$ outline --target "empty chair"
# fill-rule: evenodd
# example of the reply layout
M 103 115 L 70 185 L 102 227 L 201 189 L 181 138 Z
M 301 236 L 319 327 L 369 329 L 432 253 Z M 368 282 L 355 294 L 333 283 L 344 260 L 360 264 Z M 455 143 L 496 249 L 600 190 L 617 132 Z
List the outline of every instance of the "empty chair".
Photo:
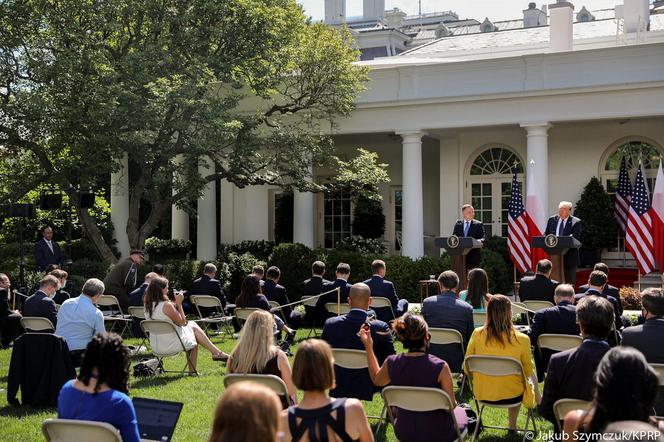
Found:
M 339 304 L 335 303 L 326 303 L 325 305 L 325 309 L 330 313 L 334 315 L 342 315 L 347 314 L 350 310 L 350 305 L 347 303 L 343 303 Z
M 128 326 L 132 322 L 131 315 L 125 315 L 122 310 L 118 300 L 114 295 L 102 295 L 97 301 L 97 305 L 100 307 L 106 307 L 109 309 L 103 310 L 105 324 L 110 323 L 109 333 L 114 330 L 115 326 L 119 324 L 122 328 L 120 335 L 124 334 Z
M 540 353 L 543 348 L 549 349 L 555 352 L 559 352 L 578 347 L 583 341 L 582 337 L 577 335 L 555 334 L 543 334 L 538 337 L 537 343 Z
M 530 314 L 531 312 L 529 308 L 523 303 L 519 302 L 512 302 L 511 305 L 512 309 L 512 313 L 515 315 L 519 315 L 521 314 L 525 316 L 529 327 L 531 324 L 531 318 Z
M 304 305 L 306 314 L 308 316 L 317 316 L 317 306 L 318 296 L 302 296 L 302 305 Z M 311 327 L 308 334 L 307 339 L 313 335 L 317 337 L 318 336 L 318 332 L 316 328 L 316 319 L 309 318 L 307 321 Z
M 475 328 L 477 328 L 483 326 L 486 320 L 486 313 L 484 312 L 473 312 L 473 320 Z
M 255 308 L 237 308 L 234 310 L 234 314 L 240 326 L 242 326 L 252 312 L 261 309 Z
M 128 306 L 128 313 L 132 320 L 132 335 L 137 338 L 143 339 L 140 345 L 145 345 L 147 336 L 143 332 L 140 326 L 140 322 L 145 319 L 146 320 L 144 307 L 140 306 Z
M 90 421 L 63 419 L 46 419 L 42 425 L 42 432 L 47 442 L 93 441 L 98 442 L 122 442 L 119 432 L 113 425 L 107 423 Z
M 542 309 L 549 308 L 554 306 L 554 304 L 548 301 L 540 300 L 527 300 L 522 302 L 523 305 L 528 309 L 533 311 L 537 311 Z
M 191 350 L 187 350 L 174 325 L 172 322 L 161 320 L 143 320 L 141 323 L 141 328 L 146 335 L 153 336 L 163 336 L 180 343 L 180 347 L 169 352 L 162 352 L 158 349 L 152 348 L 152 353 L 156 356 L 163 371 L 168 372 L 164 369 L 163 362 L 164 357 L 175 356 L 180 353 L 184 352 L 186 355 L 187 363 L 183 369 L 179 371 L 172 371 L 178 373 L 187 373 L 195 375 L 199 375 L 191 358 L 190 355 Z M 187 371 L 187 366 L 190 369 Z
M 223 309 L 221 302 L 217 297 L 206 295 L 191 295 L 190 298 L 191 303 L 195 306 L 199 318 L 195 321 L 202 325 L 203 330 L 207 333 L 211 325 L 216 324 L 217 326 L 221 324 L 225 326 L 227 333 L 232 337 L 232 331 L 230 328 L 230 323 L 232 319 L 232 316 L 226 316 Z M 201 308 L 210 310 L 214 310 L 212 314 L 207 316 L 202 313 Z
M 26 331 L 35 332 L 53 333 L 55 330 L 54 326 L 48 318 L 40 317 L 22 317 L 20 320 L 21 325 Z

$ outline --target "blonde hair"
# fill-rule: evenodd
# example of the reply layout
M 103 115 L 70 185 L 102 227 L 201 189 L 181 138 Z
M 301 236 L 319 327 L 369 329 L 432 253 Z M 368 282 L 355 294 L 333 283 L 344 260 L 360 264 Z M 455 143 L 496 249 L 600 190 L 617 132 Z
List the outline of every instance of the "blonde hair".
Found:
M 230 356 L 227 372 L 232 373 L 239 373 L 244 374 L 259 373 L 263 371 L 270 359 L 273 358 L 278 349 L 274 344 L 274 337 L 273 333 L 274 325 L 274 318 L 272 313 L 262 310 L 258 310 L 251 313 L 247 319 L 242 329 L 241 335 L 237 343 Z

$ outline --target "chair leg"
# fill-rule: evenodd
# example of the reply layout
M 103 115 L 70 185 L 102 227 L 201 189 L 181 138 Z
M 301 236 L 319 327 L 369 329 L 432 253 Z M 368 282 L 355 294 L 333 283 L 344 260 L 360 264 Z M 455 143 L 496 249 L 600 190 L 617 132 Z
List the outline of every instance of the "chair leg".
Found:
M 387 409 L 386 405 L 384 405 L 382 410 L 380 416 L 379 422 L 375 432 L 375 436 L 379 433 L 382 426 L 386 421 L 387 419 Z
M 193 363 L 191 360 L 190 355 L 190 351 L 185 351 L 187 362 L 184 369 L 182 371 L 184 374 L 185 370 L 190 374 L 193 375 L 198 376 L 199 374 L 195 368 L 194 368 L 192 372 L 191 367 L 193 367 Z M 187 370 L 187 368 L 188 367 L 191 369 Z
M 458 394 L 459 398 L 460 401 L 464 390 L 465 385 L 466 377 L 464 373 L 461 373 L 460 376 L 462 379 L 462 381 L 460 389 Z
M 475 401 L 479 411 L 478 414 L 477 423 L 473 434 L 472 441 L 473 442 L 476 440 L 479 432 L 479 429 L 484 408 L 484 406 L 479 406 L 479 404 Z
M 526 417 L 526 419 L 524 427 L 523 436 L 522 442 L 526 442 L 528 433 L 528 427 L 529 421 L 531 417 L 531 412 L 529 408 Z

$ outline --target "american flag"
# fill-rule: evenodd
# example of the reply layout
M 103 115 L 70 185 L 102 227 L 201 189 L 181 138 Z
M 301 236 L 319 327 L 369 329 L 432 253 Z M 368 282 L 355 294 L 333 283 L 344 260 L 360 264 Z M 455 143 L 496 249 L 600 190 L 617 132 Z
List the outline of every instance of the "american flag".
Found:
M 652 272 L 655 266 L 654 259 L 654 245 L 652 229 L 652 222 L 650 214 L 651 205 L 649 199 L 648 190 L 644 179 L 641 161 L 640 160 L 628 215 L 626 230 L 626 245 L 628 249 L 632 254 L 636 261 L 641 274 L 646 274 Z
M 623 234 L 626 230 L 630 201 L 632 194 L 632 189 L 626 164 L 625 158 L 623 155 L 621 162 L 618 184 L 616 189 L 614 215 L 617 220 Z
M 515 265 L 522 274 L 531 269 L 531 254 L 528 215 L 523 204 L 522 195 L 517 176 L 516 168 L 513 168 L 513 175 L 511 197 L 509 202 L 508 211 L 509 215 L 508 220 L 508 247 L 511 258 Z

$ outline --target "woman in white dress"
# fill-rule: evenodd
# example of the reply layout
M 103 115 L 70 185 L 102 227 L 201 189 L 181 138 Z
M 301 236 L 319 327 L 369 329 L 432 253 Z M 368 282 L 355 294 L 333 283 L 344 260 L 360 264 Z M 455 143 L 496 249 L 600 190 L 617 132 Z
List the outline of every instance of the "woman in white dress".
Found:
M 194 322 L 188 322 L 182 307 L 183 295 L 176 292 L 174 302 L 168 299 L 168 279 L 161 277 L 155 277 L 150 282 L 144 296 L 145 319 L 162 320 L 172 322 L 186 350 L 190 352 L 191 370 L 195 372 L 199 344 L 207 349 L 212 355 L 212 359 L 216 361 L 224 361 L 228 360 L 228 355 L 215 346 L 209 339 L 204 331 Z M 160 353 L 176 353 L 181 350 L 180 342 L 173 336 L 154 336 L 150 335 L 150 346 Z

